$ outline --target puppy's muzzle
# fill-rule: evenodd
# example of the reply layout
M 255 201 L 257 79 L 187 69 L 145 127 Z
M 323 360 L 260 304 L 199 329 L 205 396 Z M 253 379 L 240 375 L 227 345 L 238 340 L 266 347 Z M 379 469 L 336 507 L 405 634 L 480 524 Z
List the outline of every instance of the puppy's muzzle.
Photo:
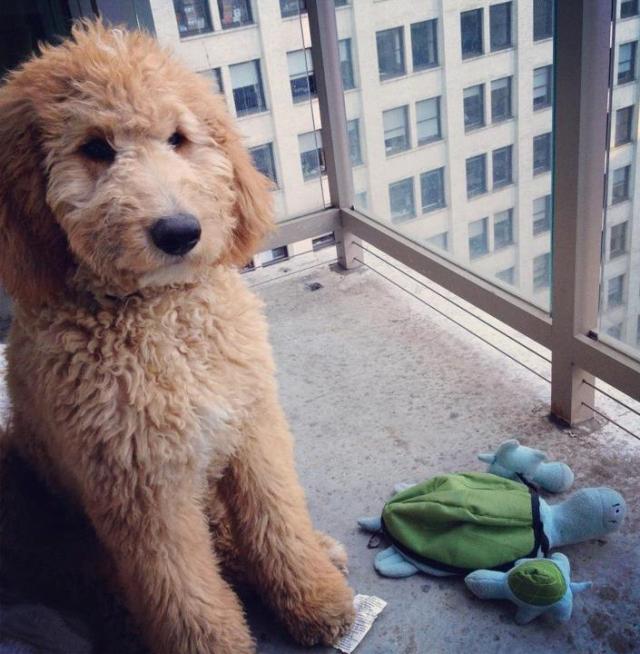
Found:
M 192 214 L 180 214 L 169 216 L 161 217 L 154 223 L 150 229 L 150 234 L 154 243 L 159 249 L 168 254 L 178 256 L 184 255 L 194 248 L 200 239 L 201 233 L 201 227 L 199 222 Z

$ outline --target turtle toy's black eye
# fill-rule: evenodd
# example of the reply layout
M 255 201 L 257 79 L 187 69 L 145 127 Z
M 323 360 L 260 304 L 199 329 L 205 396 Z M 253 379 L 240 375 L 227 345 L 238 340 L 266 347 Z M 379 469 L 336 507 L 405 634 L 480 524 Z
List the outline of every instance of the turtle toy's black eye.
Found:
M 180 132 L 176 131 L 168 138 L 168 144 L 174 148 L 177 148 L 183 144 L 186 140 L 184 136 Z
M 110 164 L 115 160 L 116 152 L 104 138 L 95 137 L 84 143 L 80 148 L 80 152 L 86 157 L 92 161 L 106 163 Z

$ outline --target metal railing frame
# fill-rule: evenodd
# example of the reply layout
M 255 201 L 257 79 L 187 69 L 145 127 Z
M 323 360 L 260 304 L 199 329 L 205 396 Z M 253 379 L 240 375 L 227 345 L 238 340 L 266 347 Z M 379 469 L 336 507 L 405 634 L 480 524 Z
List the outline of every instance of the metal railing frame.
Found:
M 334 3 L 327 0 L 307 0 L 309 22 L 331 204 L 331 208 L 281 223 L 265 247 L 273 247 L 335 231 L 339 261 L 344 268 L 354 268 L 360 238 L 552 351 L 551 413 L 570 425 L 592 417 L 593 388 L 582 381 L 593 383 L 594 376 L 640 401 L 640 361 L 595 339 L 599 297 L 601 244 L 606 178 L 607 125 L 609 118 L 608 99 L 610 79 L 611 6 L 601 0 L 564 0 L 558 3 L 555 69 L 556 81 L 555 122 L 552 316 L 524 300 L 501 289 L 451 261 L 421 247 L 353 208 L 353 189 L 342 84 L 338 54 L 338 40 Z

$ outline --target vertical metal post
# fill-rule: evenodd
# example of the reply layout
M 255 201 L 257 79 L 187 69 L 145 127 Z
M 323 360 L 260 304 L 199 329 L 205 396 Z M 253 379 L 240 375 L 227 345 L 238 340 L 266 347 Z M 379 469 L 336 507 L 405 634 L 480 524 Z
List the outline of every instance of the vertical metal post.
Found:
M 347 124 L 338 43 L 337 26 L 334 2 L 326 0 L 308 0 L 307 5 L 312 47 L 312 57 L 322 125 L 322 138 L 332 206 L 342 209 L 349 209 L 353 207 L 354 195 L 351 163 L 347 133 Z M 359 266 L 354 257 L 360 254 L 359 248 L 354 245 L 355 237 L 343 227 L 336 236 L 338 243 L 338 261 L 343 268 L 350 269 Z
M 573 342 L 575 335 L 585 335 L 597 325 L 600 270 L 601 237 L 605 188 L 612 1 L 608 0 L 563 0 L 557 2 L 556 27 L 557 31 L 555 73 L 556 77 L 554 187 L 553 272 L 552 315 L 552 376 L 551 413 L 569 424 L 577 423 L 593 416 L 583 402 L 593 406 L 594 392 L 583 380 L 593 383 L 593 377 L 575 365 Z

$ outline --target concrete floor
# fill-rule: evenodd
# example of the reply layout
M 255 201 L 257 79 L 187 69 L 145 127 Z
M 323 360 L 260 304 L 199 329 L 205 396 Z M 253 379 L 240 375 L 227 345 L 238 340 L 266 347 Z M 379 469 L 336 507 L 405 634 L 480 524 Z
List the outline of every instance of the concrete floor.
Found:
M 389 603 L 357 651 L 361 654 L 395 654 L 472 652 L 547 653 L 551 652 L 618 653 L 640 651 L 640 443 L 616 428 L 594 421 L 580 430 L 562 430 L 548 420 L 549 384 L 367 270 L 343 275 L 322 267 L 264 284 L 264 280 L 310 264 L 307 259 L 249 274 L 248 283 L 255 283 L 266 304 L 284 406 L 297 440 L 297 463 L 316 525 L 344 542 L 350 555 L 350 581 L 355 591 L 381 597 Z M 368 538 L 355 525 L 358 516 L 378 514 L 395 481 L 417 481 L 441 472 L 483 469 L 475 455 L 513 436 L 571 464 L 576 474 L 575 487 L 610 485 L 623 492 L 632 511 L 622 531 L 605 540 L 564 548 L 572 563 L 575 580 L 593 579 L 594 589 L 578 597 L 571 622 L 559 626 L 546 617 L 524 628 L 514 624 L 512 604 L 475 600 L 460 580 L 430 578 L 422 575 L 397 581 L 378 577 L 372 565 L 376 550 L 367 549 Z M 254 607 L 250 615 L 262 654 L 284 654 L 307 651 L 296 647 Z M 549 365 L 502 338 L 497 339 L 467 318 L 464 322 L 548 377 Z M 640 421 L 610 402 L 598 406 L 639 434 Z M 317 653 L 336 650 L 316 648 Z
M 249 273 L 246 278 L 265 299 L 284 406 L 297 440 L 298 467 L 316 525 L 346 543 L 350 559 L 350 582 L 357 592 L 381 597 L 389 604 L 356 652 L 360 654 L 446 654 L 455 652 L 564 653 L 640 652 L 640 443 L 614 427 L 595 420 L 581 429 L 562 430 L 548 420 L 549 384 L 367 270 L 342 275 L 325 265 L 305 272 L 300 270 L 333 255 L 327 251 Z M 420 575 L 402 580 L 381 579 L 372 568 L 376 550 L 367 549 L 368 537 L 357 530 L 357 517 L 378 514 L 395 481 L 417 481 L 441 472 L 483 469 L 475 455 L 513 436 L 571 464 L 576 474 L 576 487 L 611 485 L 622 492 L 632 510 L 622 531 L 605 540 L 566 548 L 576 580 L 593 579 L 594 589 L 578 597 L 571 622 L 560 626 L 545 618 L 525 627 L 515 626 L 511 604 L 473 599 L 460 579 L 438 579 Z M 249 617 L 262 654 L 291 654 L 304 651 L 335 652 L 332 648 L 296 648 L 256 601 L 248 600 Z M 548 377 L 550 365 L 427 293 L 422 293 L 430 302 Z M 639 434 L 640 420 L 611 402 L 598 400 L 601 409 Z M 417 285 L 401 280 L 414 291 Z

